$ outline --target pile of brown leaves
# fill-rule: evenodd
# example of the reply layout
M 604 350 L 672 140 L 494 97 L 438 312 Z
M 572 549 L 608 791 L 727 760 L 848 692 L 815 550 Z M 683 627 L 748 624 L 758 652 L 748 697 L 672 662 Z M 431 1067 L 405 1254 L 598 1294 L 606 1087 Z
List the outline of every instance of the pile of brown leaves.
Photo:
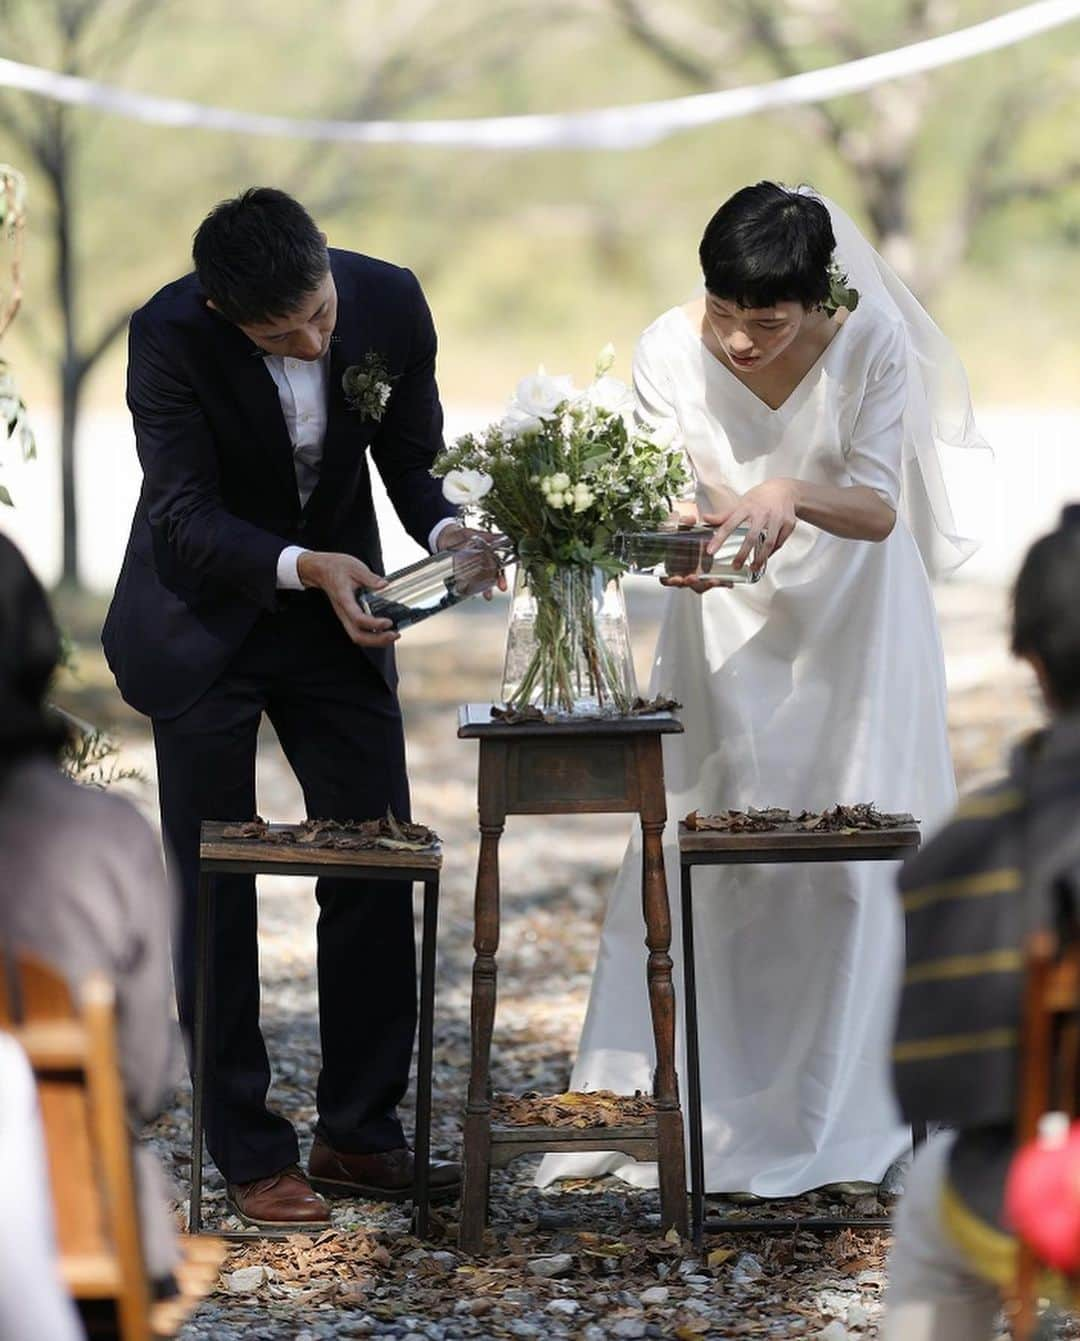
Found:
M 424 825 L 397 820 L 389 811 L 385 817 L 377 820 L 340 822 L 324 819 L 311 819 L 286 827 L 273 827 L 257 815 L 252 821 L 226 826 L 222 832 L 223 837 L 233 839 L 253 839 L 277 845 L 293 845 L 324 849 L 367 850 L 378 848 L 408 851 L 423 851 L 438 845 L 440 837 Z
M 688 830 L 735 833 L 744 832 L 764 832 L 793 829 L 811 832 L 851 833 L 862 830 L 881 830 L 909 827 L 915 823 L 912 814 L 879 812 L 873 803 L 860 803 L 848 806 L 841 805 L 819 812 L 804 811 L 796 816 L 786 809 L 774 808 L 757 810 L 752 807 L 746 811 L 730 810 L 706 816 L 692 810 L 683 821 Z
M 312 1305 L 358 1301 L 389 1273 L 394 1263 L 384 1235 L 359 1229 L 346 1231 L 331 1229 L 315 1237 L 300 1233 L 280 1239 L 268 1238 L 251 1244 L 230 1257 L 227 1264 L 228 1274 L 253 1265 L 266 1268 L 272 1283 L 280 1287 L 279 1292 L 296 1304 Z
M 496 1094 L 493 1100 L 493 1120 L 513 1125 L 582 1128 L 644 1125 L 655 1117 L 655 1108 L 651 1098 L 638 1092 L 631 1096 L 619 1095 L 607 1089 L 593 1092 L 569 1092 L 546 1096 L 531 1092 L 522 1095 Z

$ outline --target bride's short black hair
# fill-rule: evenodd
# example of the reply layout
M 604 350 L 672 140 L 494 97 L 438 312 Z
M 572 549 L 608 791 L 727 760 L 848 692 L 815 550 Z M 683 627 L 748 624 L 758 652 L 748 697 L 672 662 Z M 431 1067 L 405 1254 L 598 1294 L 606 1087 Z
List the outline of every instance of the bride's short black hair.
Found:
M 766 180 L 736 191 L 713 215 L 701 239 L 699 256 L 708 293 L 744 308 L 769 308 L 782 301 L 797 302 L 808 310 L 820 306 L 828 296 L 830 284 L 828 270 L 836 243 L 828 210 L 818 197 Z
M 1068 712 L 1080 708 L 1080 604 L 1075 596 L 1080 582 L 1080 502 L 1065 506 L 1058 528 L 1035 542 L 1026 554 L 1017 577 L 1013 593 L 1012 650 L 1018 656 L 1036 656 L 1044 667 L 1056 705 Z
M 240 325 L 257 324 L 293 315 L 322 283 L 330 266 L 327 245 L 313 219 L 299 202 L 277 188 L 250 188 L 233 198 L 220 202 L 201 223 L 194 237 L 193 258 L 198 279 L 219 312 L 229 320 Z

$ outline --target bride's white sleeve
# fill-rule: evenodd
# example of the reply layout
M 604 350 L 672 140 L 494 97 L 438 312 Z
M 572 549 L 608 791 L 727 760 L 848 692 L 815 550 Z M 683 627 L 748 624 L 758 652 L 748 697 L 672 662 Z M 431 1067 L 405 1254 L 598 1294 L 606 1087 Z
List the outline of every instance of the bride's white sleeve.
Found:
M 848 442 L 842 444 L 851 484 L 869 487 L 878 493 L 895 511 L 900 505 L 905 413 L 908 377 L 906 343 L 901 327 L 894 327 L 869 360 L 861 401 Z
M 642 425 L 660 432 L 670 438 L 672 445 L 680 449 L 691 477 L 696 479 L 692 461 L 685 450 L 681 429 L 670 383 L 670 373 L 656 353 L 647 333 L 639 339 L 635 349 L 632 366 L 632 383 L 635 402 L 635 416 Z

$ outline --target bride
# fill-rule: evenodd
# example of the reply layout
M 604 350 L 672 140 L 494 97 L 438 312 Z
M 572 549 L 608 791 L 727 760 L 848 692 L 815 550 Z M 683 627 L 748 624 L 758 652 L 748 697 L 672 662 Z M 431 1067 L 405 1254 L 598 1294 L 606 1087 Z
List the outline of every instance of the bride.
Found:
M 973 547 L 954 533 L 940 460 L 948 446 L 977 445 L 963 371 L 937 327 L 843 213 L 812 193 L 764 181 L 736 192 L 715 214 L 701 239 L 705 295 L 661 315 L 642 335 L 634 359 L 634 387 L 641 418 L 675 430 L 694 472 L 697 513 L 723 537 L 739 523 L 749 527 L 748 563 L 767 569 L 761 581 L 707 594 L 708 582 L 669 594 L 650 689 L 681 701 L 686 734 L 664 740 L 670 823 L 666 850 L 669 889 L 679 887 L 673 821 L 689 812 L 776 806 L 797 811 L 865 801 L 918 816 L 926 833 L 946 817 L 956 798 L 946 730 L 944 666 L 928 573 L 956 566 Z M 829 1183 L 877 1182 L 910 1144 L 890 1097 L 887 1062 L 904 945 L 893 864 L 701 868 L 694 879 L 706 1182 L 709 1192 L 791 1196 Z M 572 1085 L 573 1089 L 649 1090 L 654 1059 L 644 968 L 639 843 L 633 840 L 611 897 Z M 656 1186 L 656 1167 L 613 1154 L 548 1155 L 538 1181 L 613 1173 L 639 1186 Z

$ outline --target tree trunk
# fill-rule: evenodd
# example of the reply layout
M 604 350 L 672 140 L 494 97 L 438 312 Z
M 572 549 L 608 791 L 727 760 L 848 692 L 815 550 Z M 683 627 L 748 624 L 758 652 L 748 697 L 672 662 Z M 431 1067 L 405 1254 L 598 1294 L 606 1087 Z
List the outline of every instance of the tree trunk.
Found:
M 80 586 L 78 556 L 78 521 L 76 482 L 76 435 L 82 380 L 77 367 L 66 359 L 60 368 L 60 439 L 62 526 L 62 556 L 61 583 L 76 589 Z
M 78 557 L 77 471 L 75 444 L 78 406 L 84 370 L 79 356 L 76 311 L 77 298 L 74 259 L 72 180 L 68 151 L 66 110 L 58 106 L 54 115 L 49 169 L 56 207 L 55 222 L 56 262 L 54 285 L 62 326 L 62 348 L 59 363 L 62 531 L 63 538 L 61 582 L 77 589 L 80 585 Z

